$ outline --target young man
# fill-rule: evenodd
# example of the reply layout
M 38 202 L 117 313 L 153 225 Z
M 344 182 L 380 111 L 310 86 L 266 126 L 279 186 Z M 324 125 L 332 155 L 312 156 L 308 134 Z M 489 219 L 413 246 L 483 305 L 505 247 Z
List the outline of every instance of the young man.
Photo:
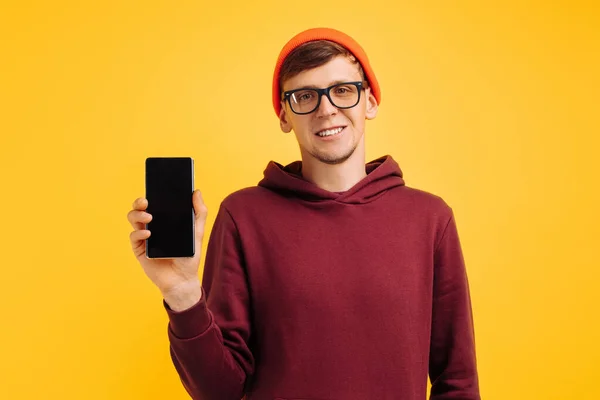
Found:
M 365 52 L 352 38 L 336 30 L 320 28 L 301 32 L 284 46 L 277 62 L 273 81 L 273 104 L 283 132 L 295 132 L 302 159 L 286 166 L 270 161 L 258 186 L 237 191 L 222 201 L 208 244 L 202 283 L 198 279 L 199 255 L 191 259 L 150 260 L 145 257 L 144 241 L 150 234 L 142 225 L 150 220 L 145 199 L 138 199 L 128 217 L 135 229 L 131 236 L 133 250 L 147 275 L 160 288 L 170 321 L 168 333 L 172 360 L 191 398 L 207 400 L 338 399 L 368 399 L 423 400 L 426 396 L 428 373 L 432 382 L 431 399 L 479 399 L 471 305 L 467 278 L 453 211 L 440 197 L 406 186 L 399 166 L 390 155 L 365 163 L 365 120 L 375 118 L 381 98 L 380 88 Z M 207 211 L 197 190 L 193 196 L 197 222 L 197 246 L 201 248 Z

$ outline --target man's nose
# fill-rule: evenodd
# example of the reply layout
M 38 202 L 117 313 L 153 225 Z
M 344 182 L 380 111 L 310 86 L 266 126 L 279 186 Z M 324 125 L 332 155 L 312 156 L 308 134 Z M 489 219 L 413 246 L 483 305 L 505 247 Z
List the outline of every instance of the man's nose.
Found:
M 321 96 L 321 101 L 318 108 L 316 112 L 318 117 L 322 117 L 331 115 L 337 113 L 338 109 L 332 104 L 327 95 L 323 94 Z

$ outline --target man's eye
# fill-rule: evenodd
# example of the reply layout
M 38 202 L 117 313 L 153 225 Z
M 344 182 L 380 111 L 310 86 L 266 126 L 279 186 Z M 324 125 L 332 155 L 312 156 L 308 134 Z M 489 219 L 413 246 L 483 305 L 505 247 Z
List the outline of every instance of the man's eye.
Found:
M 313 94 L 310 92 L 303 92 L 305 93 L 300 93 L 297 97 L 298 100 L 301 101 L 308 101 L 312 99 L 313 98 Z
M 354 86 L 344 85 L 343 86 L 339 86 L 334 88 L 334 94 L 338 96 L 348 96 L 353 95 L 356 93 L 356 89 Z

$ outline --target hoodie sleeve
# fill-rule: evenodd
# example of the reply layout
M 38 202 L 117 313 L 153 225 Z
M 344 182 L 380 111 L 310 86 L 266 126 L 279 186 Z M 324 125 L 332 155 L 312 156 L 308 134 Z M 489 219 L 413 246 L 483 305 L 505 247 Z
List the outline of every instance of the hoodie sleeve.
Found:
M 246 385 L 254 370 L 254 358 L 248 345 L 251 332 L 250 301 L 242 253 L 237 229 L 229 212 L 221 205 L 212 230 L 207 249 L 202 284 L 202 298 L 197 304 L 186 310 L 178 312 L 171 310 L 163 299 L 164 305 L 169 317 L 168 335 L 172 360 L 183 385 L 193 399 L 212 400 L 239 400 L 243 397 Z
M 430 350 L 429 371 L 430 379 L 432 384 L 430 400 L 480 400 L 478 377 L 476 362 L 474 331 L 472 312 L 468 281 L 462 252 L 454 216 L 452 212 L 435 251 L 434 262 L 434 276 L 431 345 Z

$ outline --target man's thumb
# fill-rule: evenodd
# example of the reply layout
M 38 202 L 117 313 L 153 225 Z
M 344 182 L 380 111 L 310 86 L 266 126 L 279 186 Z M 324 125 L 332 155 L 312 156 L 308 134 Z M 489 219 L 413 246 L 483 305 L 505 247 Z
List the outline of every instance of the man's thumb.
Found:
M 202 226 L 197 228 L 204 229 L 203 225 L 206 220 L 208 210 L 204 202 L 200 190 L 195 190 L 193 194 L 193 204 L 196 222 L 196 224 L 201 224 Z

